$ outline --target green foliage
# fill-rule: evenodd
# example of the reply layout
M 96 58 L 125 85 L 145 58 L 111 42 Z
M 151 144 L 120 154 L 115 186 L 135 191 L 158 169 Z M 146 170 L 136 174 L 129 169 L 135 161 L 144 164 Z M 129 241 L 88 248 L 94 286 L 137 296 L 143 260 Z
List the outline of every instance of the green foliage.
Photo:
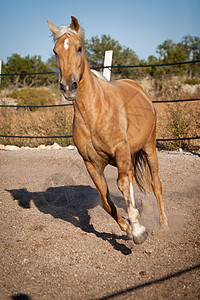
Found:
M 90 40 L 86 40 L 84 44 L 84 49 L 86 57 L 91 68 L 92 67 L 98 67 L 103 66 L 104 60 L 105 51 L 108 50 L 113 50 L 114 54 L 112 59 L 116 60 L 123 47 L 115 40 L 110 37 L 110 35 L 102 35 L 100 39 L 98 36 L 93 36 Z M 114 65 L 114 60 L 113 63 Z
M 47 60 L 47 64 L 49 68 L 53 71 L 58 71 L 57 62 L 54 54 L 52 54 L 50 58 Z M 57 79 L 58 78 L 57 74 L 53 76 L 57 77 L 55 78 Z
M 120 66 L 133 65 L 139 64 L 139 60 L 137 56 L 133 50 L 129 48 L 121 46 L 118 41 L 112 39 L 110 35 L 101 35 L 101 37 L 95 36 L 90 39 L 85 41 L 84 48 L 85 54 L 88 61 L 90 67 L 99 67 L 103 66 L 104 62 L 105 50 L 113 50 L 113 58 L 112 65 L 116 66 Z M 132 78 L 139 72 L 134 70 L 134 72 L 132 68 L 113 68 L 111 73 L 120 77 L 127 77 Z
M 184 81 L 185 84 L 194 85 L 200 84 L 200 79 L 198 78 L 189 78 Z
M 49 89 L 43 88 L 25 88 L 27 89 L 23 89 L 12 92 L 9 96 L 12 98 L 17 99 L 17 105 L 31 105 L 35 106 L 36 105 L 40 105 L 55 104 L 55 100 L 53 95 L 52 94 Z M 30 107 L 29 109 L 34 112 L 37 108 Z
M 93 37 L 89 40 L 86 40 L 84 47 L 87 60 L 88 60 L 90 67 L 98 67 L 103 66 L 105 51 L 113 49 L 113 57 L 112 66 L 120 66 L 146 64 L 157 64 L 177 62 L 181 62 L 200 59 L 200 38 L 198 37 L 185 36 L 180 43 L 175 43 L 171 40 L 167 40 L 157 47 L 158 58 L 154 56 L 150 55 L 146 61 L 141 61 L 132 49 L 122 46 L 115 40 L 110 37 L 110 35 L 102 35 L 99 39 L 98 35 Z M 144 77 L 148 75 L 158 80 L 158 85 L 162 86 L 162 82 L 172 76 L 186 76 L 188 77 L 199 76 L 200 70 L 199 64 L 195 64 L 193 65 L 183 65 L 170 67 L 157 67 L 139 68 L 135 69 L 131 68 L 112 68 L 112 74 L 114 77 L 123 78 L 127 77 L 132 79 Z
M 43 62 L 42 61 L 40 56 L 34 56 L 30 57 L 29 55 L 23 58 L 19 55 L 18 54 L 14 54 L 10 57 L 9 57 L 6 63 L 2 65 L 2 73 L 8 74 L 17 73 L 28 73 L 47 72 L 51 71 L 51 70 L 48 65 Z M 16 88 L 25 87 L 39 86 L 43 85 L 44 86 L 57 81 L 57 76 L 49 74 L 42 75 L 38 74 L 39 75 L 25 75 L 7 76 L 3 76 L 2 79 L 2 87 L 6 88 L 4 87 L 12 86 Z
M 184 36 L 181 43 L 182 43 L 185 52 L 188 53 L 188 58 L 192 60 L 199 60 L 200 58 L 200 37 L 195 36 L 193 37 L 189 35 L 185 36 Z
M 157 52 L 159 56 L 158 61 L 160 63 L 164 63 L 183 62 L 193 60 L 199 60 L 200 58 L 200 38 L 198 37 L 193 37 L 189 35 L 183 37 L 181 42 L 177 43 L 175 43 L 171 40 L 167 40 L 162 44 L 157 47 Z M 164 71 L 166 76 L 178 75 L 191 77 L 195 76 L 199 76 L 200 72 L 200 66 L 199 64 L 189 65 L 184 65 L 169 67 L 165 67 Z

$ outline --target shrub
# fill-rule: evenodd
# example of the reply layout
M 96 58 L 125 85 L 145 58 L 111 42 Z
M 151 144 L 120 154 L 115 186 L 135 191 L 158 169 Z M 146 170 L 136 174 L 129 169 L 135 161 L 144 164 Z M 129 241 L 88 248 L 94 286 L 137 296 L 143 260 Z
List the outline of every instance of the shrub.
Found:
M 190 78 L 186 79 L 184 83 L 186 84 L 193 85 L 200 84 L 200 79 L 196 78 Z
M 192 111 L 189 109 L 187 104 L 183 105 L 179 104 L 172 105 L 168 107 L 167 112 L 166 110 L 168 120 L 166 126 L 171 134 L 170 134 L 172 138 L 184 138 L 188 136 L 190 131 L 190 127 L 192 126 L 193 119 L 192 121 Z M 180 148 L 185 149 L 189 147 L 188 141 L 182 140 L 178 140 L 171 143 L 169 144 L 172 145 L 168 148 L 175 149 Z
M 51 104 L 55 104 L 55 99 L 53 95 L 49 89 L 45 88 L 26 88 L 28 89 L 23 89 L 12 92 L 9 96 L 12 98 L 17 99 L 17 105 L 30 105 L 35 106 L 42 105 L 40 106 Z M 34 111 L 38 108 L 32 107 L 28 108 L 32 111 Z

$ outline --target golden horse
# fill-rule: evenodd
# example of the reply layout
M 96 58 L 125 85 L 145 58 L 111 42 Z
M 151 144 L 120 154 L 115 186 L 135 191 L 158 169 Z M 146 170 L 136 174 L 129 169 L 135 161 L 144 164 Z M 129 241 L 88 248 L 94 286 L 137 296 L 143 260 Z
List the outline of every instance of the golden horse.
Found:
M 141 244 L 147 237 L 147 230 L 139 221 L 139 213 L 135 206 L 133 190 L 133 177 L 142 191 L 146 184 L 152 189 L 157 199 L 160 217 L 160 222 L 162 226 L 167 226 L 167 218 L 165 214 L 162 199 L 162 188 L 158 173 L 158 160 L 156 150 L 156 112 L 152 103 L 147 94 L 139 84 L 132 80 L 127 79 L 108 81 L 97 73 L 91 71 L 85 56 L 83 46 L 84 36 L 84 32 L 75 17 L 71 17 L 71 25 L 57 27 L 47 20 L 50 29 L 53 34 L 55 43 L 54 52 L 56 56 L 58 67 L 60 71 L 60 88 L 66 100 L 73 100 L 74 113 L 73 134 L 74 142 L 85 163 L 88 172 L 96 186 L 100 195 L 104 209 L 116 220 L 122 230 L 126 232 L 129 237 L 133 239 L 136 244 Z M 127 207 L 128 217 L 126 221 L 118 212 L 110 197 L 108 186 L 104 174 L 104 168 L 109 164 L 116 166 L 118 170 L 118 177 L 117 182 L 119 190 L 122 192 Z

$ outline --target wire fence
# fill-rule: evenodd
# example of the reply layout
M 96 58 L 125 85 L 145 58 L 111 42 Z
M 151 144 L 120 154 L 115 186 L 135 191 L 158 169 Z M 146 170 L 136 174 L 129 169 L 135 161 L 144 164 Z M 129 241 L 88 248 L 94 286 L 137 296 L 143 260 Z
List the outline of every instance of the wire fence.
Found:
M 172 66 L 179 65 L 192 64 L 199 63 L 200 61 L 200 60 L 194 60 L 196 61 L 179 62 L 159 64 L 148 64 L 132 65 L 122 65 L 124 66 L 119 65 L 115 66 L 116 65 L 112 66 L 104 66 L 98 67 L 94 67 L 92 68 L 98 70 L 96 69 L 111 68 L 140 68 L 155 67 L 159 67 Z
M 200 61 L 200 60 L 194 60 L 196 61 L 178 62 L 171 63 L 157 64 L 149 64 L 131 65 L 115 65 L 107 66 L 91 67 L 91 69 L 96 69 L 113 68 L 140 68 L 155 67 L 159 67 L 172 66 L 179 65 L 192 64 L 199 63 Z M 2 73 L 1 76 L 13 76 L 36 75 L 54 74 L 56 74 L 60 72 L 58 71 L 50 71 L 48 72 L 42 72 L 24 73 L 26 72 L 20 73 Z
M 64 104 L 48 105 L 13 105 L 15 104 L 9 105 L 0 105 L 0 107 L 17 108 L 45 108 L 60 107 L 73 106 L 73 104 L 69 103 L 71 104 Z M 170 103 L 183 102 L 200 101 L 200 98 L 188 98 L 190 99 L 185 99 L 169 100 L 153 100 L 152 103 Z
M 171 63 L 159 64 L 155 64 L 131 65 L 123 66 L 119 65 L 117 66 L 109 66 L 93 67 L 93 69 L 99 70 L 97 69 L 112 68 L 138 68 L 159 67 L 172 66 L 179 65 L 192 64 L 199 63 L 200 61 L 200 60 L 194 60 L 196 61 L 179 62 Z M 10 138 L 31 139 L 54 139 L 67 138 L 71 138 L 74 136 L 70 135 L 48 136 L 35 136 L 7 135 L 0 135 L 1 138 Z M 9 108 L 45 108 L 62 107 L 73 106 L 73 104 L 68 104 L 46 105 L 7 105 L 1 104 L 0 107 Z M 55 71 L 51 71 L 49 72 L 45 72 L 23 73 L 13 73 L 6 74 L 4 73 L 0 75 L 2 76 L 19 76 L 30 75 L 28 76 L 35 75 L 56 74 L 59 72 Z M 168 100 L 154 100 L 151 102 L 156 103 L 173 103 L 184 102 L 199 101 L 200 99 L 200 98 L 192 98 L 188 99 Z M 159 142 L 178 141 L 191 140 L 195 140 L 200 139 L 200 136 L 195 136 L 195 137 L 173 138 L 168 138 L 158 139 L 155 141 Z

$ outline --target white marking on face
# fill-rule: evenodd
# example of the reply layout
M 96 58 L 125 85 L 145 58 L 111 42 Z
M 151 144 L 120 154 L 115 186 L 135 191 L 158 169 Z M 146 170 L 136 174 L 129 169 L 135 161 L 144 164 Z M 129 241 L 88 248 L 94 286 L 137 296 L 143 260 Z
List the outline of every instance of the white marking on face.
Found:
M 133 184 L 134 183 L 130 182 L 130 190 L 131 202 L 132 200 L 133 207 L 135 207 L 135 203 L 133 189 Z
M 64 42 L 64 47 L 66 51 L 68 50 L 69 46 L 69 41 L 67 37 Z

